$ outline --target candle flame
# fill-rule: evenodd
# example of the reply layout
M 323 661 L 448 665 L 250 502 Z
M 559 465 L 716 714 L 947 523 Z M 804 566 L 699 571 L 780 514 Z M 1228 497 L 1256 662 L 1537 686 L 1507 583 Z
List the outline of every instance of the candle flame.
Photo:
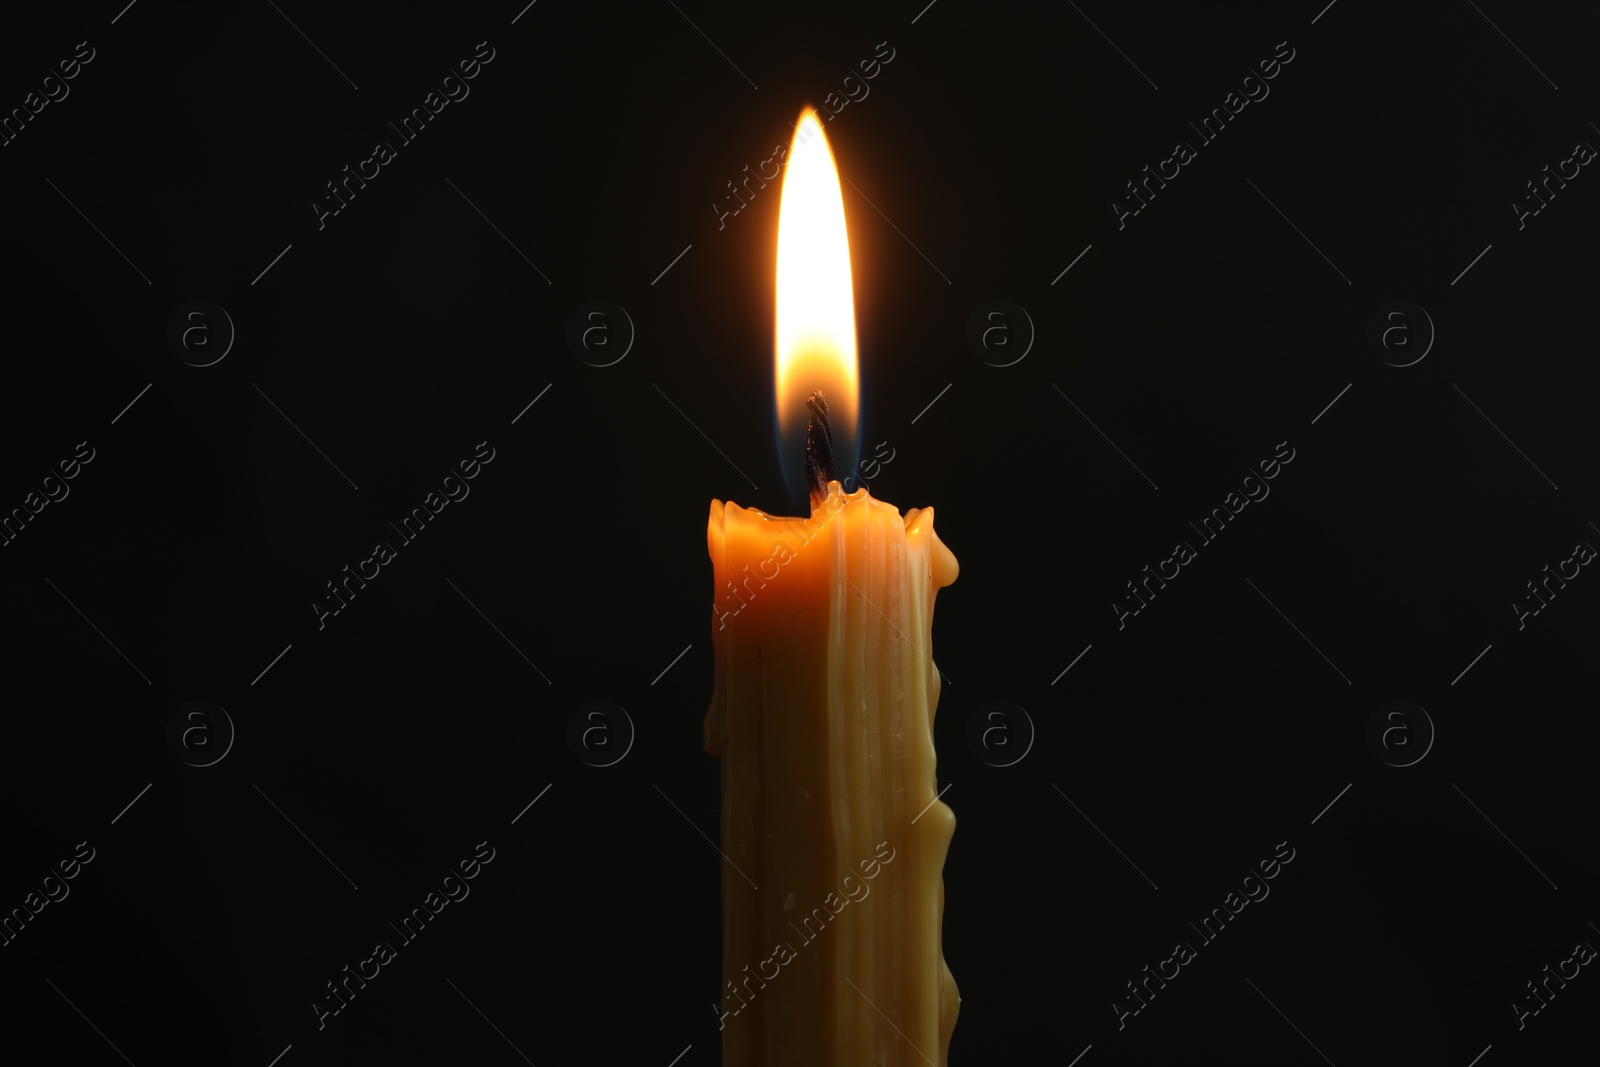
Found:
M 802 111 L 788 154 L 780 201 L 776 269 L 775 382 L 781 464 L 791 489 L 804 496 L 804 434 L 808 416 L 805 397 L 820 389 L 826 398 L 833 437 L 837 477 L 842 481 L 853 472 L 858 450 L 858 362 L 852 291 L 852 277 L 842 195 L 836 163 L 816 113 L 809 106 Z

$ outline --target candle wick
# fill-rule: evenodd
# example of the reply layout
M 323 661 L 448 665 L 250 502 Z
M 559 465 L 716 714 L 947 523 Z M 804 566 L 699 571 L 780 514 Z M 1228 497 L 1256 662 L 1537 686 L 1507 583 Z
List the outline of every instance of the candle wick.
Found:
M 834 478 L 834 457 L 826 401 L 822 392 L 818 389 L 805 400 L 811 415 L 805 434 L 805 465 L 811 505 L 813 510 L 826 500 L 829 484 Z

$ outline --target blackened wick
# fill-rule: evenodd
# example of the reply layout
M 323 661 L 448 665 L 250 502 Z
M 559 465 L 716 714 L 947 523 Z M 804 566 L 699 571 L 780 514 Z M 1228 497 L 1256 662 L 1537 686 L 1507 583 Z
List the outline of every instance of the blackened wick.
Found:
M 814 510 L 827 498 L 828 483 L 834 479 L 834 458 L 826 403 L 823 393 L 819 390 L 808 396 L 806 403 L 811 416 L 807 426 L 805 438 L 805 465 L 811 505 Z

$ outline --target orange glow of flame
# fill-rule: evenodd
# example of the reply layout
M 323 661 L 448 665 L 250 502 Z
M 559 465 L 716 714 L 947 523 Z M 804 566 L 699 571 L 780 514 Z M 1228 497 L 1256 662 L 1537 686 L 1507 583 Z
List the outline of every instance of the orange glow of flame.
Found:
M 793 440 L 808 420 L 805 398 L 819 388 L 825 396 L 835 441 L 851 441 L 855 437 L 859 404 L 858 361 L 850 258 L 841 190 L 836 163 L 815 111 L 804 108 L 788 153 L 780 201 L 776 269 L 775 383 L 780 439 Z

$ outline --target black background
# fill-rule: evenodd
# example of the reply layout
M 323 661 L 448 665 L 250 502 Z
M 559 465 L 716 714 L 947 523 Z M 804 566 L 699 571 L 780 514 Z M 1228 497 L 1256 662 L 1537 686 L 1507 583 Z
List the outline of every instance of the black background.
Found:
M 872 491 L 902 508 L 933 505 L 962 575 L 937 601 L 939 783 L 959 821 L 945 869 L 945 954 L 964 996 L 950 1062 L 1110 1062 L 1415 1063 L 1542 1063 L 1590 1034 L 1600 983 L 1586 970 L 1519 1031 L 1512 1001 L 1597 929 L 1594 602 L 1587 569 L 1519 631 L 1512 600 L 1600 530 L 1594 473 L 1593 244 L 1600 194 L 1587 167 L 1520 230 L 1511 203 L 1596 131 L 1593 11 L 1457 4 L 1032 5 L 601 5 L 305 6 L 109 3 L 7 13 L 0 106 L 9 111 L 84 39 L 96 56 L 0 155 L 7 218 L 4 511 L 87 439 L 96 457 L 0 554 L 7 637 L 0 907 L 9 912 L 85 839 L 96 857 L 0 954 L 7 1062 L 270 1064 L 369 1062 L 523 1062 L 718 1062 L 718 770 L 699 742 L 712 674 L 705 521 L 713 497 L 792 514 L 773 446 L 770 349 L 777 184 L 719 226 L 713 203 L 885 40 L 895 56 L 826 129 L 847 184 L 866 440 L 896 449 Z M 484 839 L 497 851 L 471 889 L 321 1031 L 310 1004 Z M 399 558 L 320 630 L 311 603 L 485 439 L 496 458 Z M 1282 841 L 1296 856 L 1255 903 L 1119 1032 L 1113 1005 Z M 495 59 L 320 231 L 312 203 L 483 40 Z M 1123 229 L 1109 206 L 1282 43 L 1294 60 Z M 585 767 L 566 746 L 567 716 L 592 698 L 625 706 L 638 738 L 615 767 Z M 167 748 L 167 717 L 192 698 L 224 706 L 238 733 L 224 761 L 194 769 Z M 614 367 L 586 366 L 564 340 L 573 309 L 596 297 L 626 308 L 638 340 Z M 1438 735 L 1420 764 L 1390 768 L 1366 744 L 1368 715 L 1393 698 L 1425 707 Z M 220 364 L 189 367 L 165 341 L 173 309 L 196 298 L 226 307 L 238 337 Z M 967 717 L 997 698 L 1026 708 L 1038 735 L 1022 763 L 991 768 L 967 746 Z M 1024 306 L 1038 335 L 1021 363 L 989 366 L 965 342 L 969 318 L 993 298 Z M 1366 341 L 1370 318 L 1396 298 L 1424 307 L 1437 337 L 1421 363 L 1393 368 Z M 1211 546 L 1189 530 L 1284 440 L 1296 457 Z M 1199 557 L 1120 630 L 1111 602 L 1184 540 Z

